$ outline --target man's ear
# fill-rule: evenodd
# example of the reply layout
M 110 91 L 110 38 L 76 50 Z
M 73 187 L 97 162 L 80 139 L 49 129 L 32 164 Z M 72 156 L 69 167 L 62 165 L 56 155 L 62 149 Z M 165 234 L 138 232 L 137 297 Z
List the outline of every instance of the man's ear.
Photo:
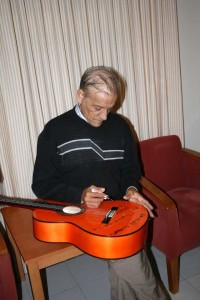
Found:
M 78 89 L 77 94 L 77 99 L 79 104 L 81 104 L 84 97 L 84 93 L 82 89 Z

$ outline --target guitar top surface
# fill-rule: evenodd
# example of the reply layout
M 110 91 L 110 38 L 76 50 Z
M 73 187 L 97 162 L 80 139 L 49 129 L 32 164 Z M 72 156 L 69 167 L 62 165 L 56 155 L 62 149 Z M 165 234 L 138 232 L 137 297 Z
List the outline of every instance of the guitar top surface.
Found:
M 141 229 L 146 223 L 148 219 L 148 213 L 146 209 L 142 206 L 138 204 L 123 200 L 116 200 L 114 201 L 103 201 L 99 208 L 88 208 L 83 205 L 77 206 L 70 203 L 65 203 L 66 211 L 68 207 L 74 209 L 72 208 L 77 208 L 80 213 L 70 214 L 62 214 L 52 211 L 41 209 L 35 209 L 33 213 L 33 218 L 38 222 L 62 224 L 63 223 L 73 224 L 75 226 L 79 227 L 83 230 L 90 233 L 101 236 L 117 237 L 131 234 L 136 231 Z

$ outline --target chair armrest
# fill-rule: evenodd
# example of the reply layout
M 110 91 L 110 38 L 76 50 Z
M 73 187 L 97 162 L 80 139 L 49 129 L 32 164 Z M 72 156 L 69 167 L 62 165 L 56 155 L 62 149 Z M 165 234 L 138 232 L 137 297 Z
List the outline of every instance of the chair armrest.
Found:
M 186 148 L 183 148 L 182 151 L 186 154 L 200 160 L 200 152 L 197 152 L 197 151 Z
M 182 149 L 183 165 L 185 177 L 184 179 L 185 181 L 185 185 L 191 187 L 195 188 L 200 189 L 200 153 L 190 149 L 184 148 Z
M 164 192 L 146 178 L 142 177 L 140 182 L 142 187 L 142 192 L 146 198 L 154 203 L 156 207 L 156 216 L 154 219 L 149 231 L 149 242 L 156 247 L 162 252 L 169 258 L 174 258 L 179 256 L 180 252 L 180 234 L 179 221 L 177 209 L 174 201 Z
M 140 183 L 142 187 L 142 190 L 145 196 L 146 196 L 151 200 L 154 202 L 158 202 L 161 206 L 167 210 L 174 209 L 176 209 L 176 206 L 173 200 L 164 192 L 154 184 L 146 178 L 142 176 Z

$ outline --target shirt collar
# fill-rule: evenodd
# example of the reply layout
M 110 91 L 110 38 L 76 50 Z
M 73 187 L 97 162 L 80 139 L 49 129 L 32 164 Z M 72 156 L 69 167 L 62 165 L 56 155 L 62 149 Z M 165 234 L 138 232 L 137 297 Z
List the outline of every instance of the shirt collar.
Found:
M 85 118 L 80 109 L 80 108 L 79 104 L 76 104 L 75 109 L 76 114 L 82 119 L 88 123 L 87 119 Z

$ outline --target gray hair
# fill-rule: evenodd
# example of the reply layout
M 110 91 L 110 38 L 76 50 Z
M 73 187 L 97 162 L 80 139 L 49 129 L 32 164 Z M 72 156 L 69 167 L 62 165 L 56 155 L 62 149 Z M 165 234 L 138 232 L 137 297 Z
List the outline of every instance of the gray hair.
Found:
M 103 87 L 107 86 L 106 87 L 107 89 L 112 95 L 113 93 L 119 95 L 121 88 L 121 80 L 120 76 L 113 68 L 102 66 L 94 66 L 87 69 L 86 70 L 82 76 L 79 88 L 83 90 L 85 94 L 89 94 L 90 90 L 91 87 L 96 89 L 99 92 L 103 92 Z

